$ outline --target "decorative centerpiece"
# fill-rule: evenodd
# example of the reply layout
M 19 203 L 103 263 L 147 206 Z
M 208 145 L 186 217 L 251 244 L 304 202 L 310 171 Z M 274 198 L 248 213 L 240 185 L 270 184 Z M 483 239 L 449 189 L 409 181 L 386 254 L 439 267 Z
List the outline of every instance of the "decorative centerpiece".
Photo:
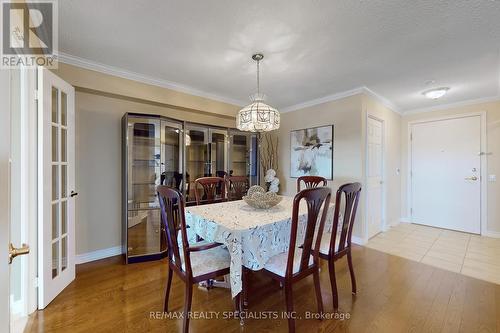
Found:
M 280 180 L 276 177 L 278 168 L 278 161 L 277 154 L 279 142 L 277 137 L 272 135 L 268 133 L 263 134 L 259 135 L 259 158 L 261 166 L 262 172 L 265 174 L 264 179 L 267 192 L 268 191 L 278 193 L 279 191 Z
M 279 186 L 280 182 L 278 178 L 276 176 L 276 171 L 273 169 L 268 169 L 264 178 L 269 192 L 272 192 L 277 193 L 279 190 Z
M 247 195 L 242 198 L 246 203 L 252 207 L 259 209 L 268 209 L 277 205 L 282 199 L 282 197 L 273 192 L 265 192 L 265 189 L 258 185 L 254 185 L 247 190 Z

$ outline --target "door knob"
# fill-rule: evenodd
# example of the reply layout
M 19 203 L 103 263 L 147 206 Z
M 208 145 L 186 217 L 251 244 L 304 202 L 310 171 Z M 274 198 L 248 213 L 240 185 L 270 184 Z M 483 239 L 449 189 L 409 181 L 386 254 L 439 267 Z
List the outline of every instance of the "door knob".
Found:
M 23 243 L 21 248 L 14 248 L 11 242 L 9 245 L 9 264 L 11 264 L 13 259 L 14 258 L 20 255 L 24 255 L 28 254 L 30 250 L 28 245 Z
M 79 194 L 77 192 L 71 191 L 70 196 L 71 197 L 77 196 Z
M 469 180 L 476 181 L 478 180 L 478 177 L 474 176 L 470 177 L 465 177 L 465 180 Z

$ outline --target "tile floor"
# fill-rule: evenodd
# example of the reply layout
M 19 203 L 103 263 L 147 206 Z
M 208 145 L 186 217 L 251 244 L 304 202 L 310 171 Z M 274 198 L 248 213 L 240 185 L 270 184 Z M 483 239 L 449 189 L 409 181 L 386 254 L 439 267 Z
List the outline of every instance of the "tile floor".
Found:
M 479 279 L 500 284 L 500 239 L 486 237 L 448 230 L 413 224 L 401 223 L 385 232 L 381 233 L 370 239 L 366 246 L 370 248 L 448 270 Z

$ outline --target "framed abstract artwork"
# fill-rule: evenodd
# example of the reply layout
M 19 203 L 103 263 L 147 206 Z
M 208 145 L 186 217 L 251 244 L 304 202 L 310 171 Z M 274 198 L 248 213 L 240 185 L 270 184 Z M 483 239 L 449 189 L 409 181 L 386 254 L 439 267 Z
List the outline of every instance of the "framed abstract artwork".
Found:
M 291 164 L 290 173 L 291 177 L 296 178 L 302 176 L 320 176 L 331 180 L 333 177 L 333 143 L 334 125 L 324 126 L 291 131 Z

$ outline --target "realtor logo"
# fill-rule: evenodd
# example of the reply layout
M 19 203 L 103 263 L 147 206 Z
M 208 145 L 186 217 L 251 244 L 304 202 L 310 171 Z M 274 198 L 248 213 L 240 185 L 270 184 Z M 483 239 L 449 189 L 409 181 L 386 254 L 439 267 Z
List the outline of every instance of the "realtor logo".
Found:
M 58 18 L 57 13 L 57 4 L 55 0 L 37 1 L 27 1 L 19 2 L 2 0 L 1 51 L 1 68 L 16 68 L 22 65 L 29 67 L 44 66 L 48 68 L 55 68 L 57 64 L 55 60 L 55 55 L 57 48 L 57 22 Z

